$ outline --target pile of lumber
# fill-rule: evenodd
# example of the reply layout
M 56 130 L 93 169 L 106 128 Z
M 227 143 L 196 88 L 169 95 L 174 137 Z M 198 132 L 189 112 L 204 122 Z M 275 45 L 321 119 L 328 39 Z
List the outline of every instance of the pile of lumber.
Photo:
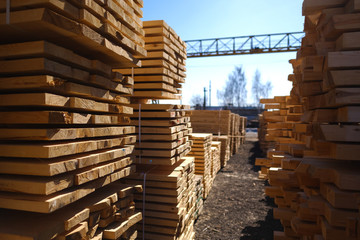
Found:
M 230 130 L 229 139 L 230 137 L 230 150 L 232 154 L 232 155 L 238 153 L 241 144 L 243 144 L 245 140 L 245 139 L 246 117 L 243 117 L 237 114 L 233 113 L 231 113 Z
M 62 1 L 58 0 L 46 1 L 16 1 L 0 2 L 1 15 L 0 26 L 0 77 L 2 81 L 0 88 L 0 140 L 0 206 L 12 219 L 0 231 L 4 239 L 65 239 L 98 239 L 103 232 L 110 239 L 115 239 L 111 232 L 116 233 L 116 239 L 122 236 L 137 235 L 132 226 L 141 219 L 141 214 L 135 212 L 130 200 L 131 196 L 117 196 L 117 192 L 122 191 L 121 185 L 117 185 L 117 181 L 135 171 L 135 166 L 129 156 L 133 151 L 135 142 L 135 127 L 127 125 L 134 110 L 126 105 L 133 91 L 133 80 L 118 73 L 111 72 L 113 67 L 137 67 L 141 62 L 132 55 L 146 55 L 143 39 L 141 1 Z M 101 217 L 92 217 L 92 206 L 96 201 L 111 202 L 111 212 L 96 214 Z M 39 219 L 42 223 L 38 226 L 34 219 Z M 103 210 L 103 203 L 95 212 Z M 111 194 L 116 194 L 110 199 L 106 200 Z M 4 11 L 7 7 L 11 12 Z
M 0 238 L 3 239 L 67 239 L 118 239 L 121 237 L 128 239 L 135 239 L 130 236 L 136 237 L 137 231 L 134 224 L 142 219 L 142 214 L 135 211 L 135 205 L 133 201 L 135 192 L 142 191 L 142 187 L 120 184 L 119 182 L 115 182 L 85 197 L 73 204 L 67 206 L 58 211 L 53 212 L 48 214 L 44 214 L 4 209 L 0 209 L 0 224 Z
M 246 117 L 243 117 L 237 114 L 231 113 L 231 110 L 221 110 L 217 111 L 213 110 L 191 110 L 191 121 L 194 134 L 195 133 L 210 133 L 218 137 L 227 137 L 231 155 L 238 153 L 239 147 L 243 143 L 245 139 Z M 221 165 L 225 167 L 226 161 L 227 163 L 226 155 L 222 154 L 221 162 L 225 164 Z M 222 150 L 226 151 L 227 146 L 222 146 Z
M 195 178 L 195 196 L 196 200 L 194 212 L 194 220 L 196 221 L 202 213 L 204 204 L 203 193 L 204 189 L 203 184 L 203 176 L 199 175 L 196 175 Z
M 231 155 L 230 152 L 230 140 L 228 136 L 223 135 L 217 136 L 218 135 L 213 135 L 213 140 L 221 142 L 221 148 L 220 146 L 221 151 L 220 154 L 221 168 L 222 168 L 226 166 L 228 161 L 229 160 Z
M 186 47 L 174 30 L 163 21 L 150 21 L 144 22 L 145 42 L 145 48 L 148 53 L 147 57 L 139 57 L 142 61 L 142 68 L 120 68 L 115 70 L 134 80 L 134 94 L 131 98 L 130 106 L 134 110 L 130 124 L 135 126 L 137 139 L 134 153 L 137 172 L 129 176 L 125 181 L 140 181 L 141 176 L 146 176 L 153 186 L 150 192 L 145 190 L 141 196 L 137 195 L 137 204 L 143 209 L 144 217 L 143 225 L 138 224 L 139 234 L 147 239 L 192 239 L 194 235 L 193 224 L 194 220 L 195 198 L 193 174 L 194 169 L 193 160 L 183 160 L 190 151 L 192 142 L 188 138 L 192 131 L 189 113 L 189 106 L 169 104 L 149 104 L 150 100 L 173 99 L 180 99 L 181 85 L 184 81 L 185 72 Z M 144 184 L 144 188 L 148 189 L 148 180 Z M 149 176 L 148 171 L 152 172 Z
M 194 133 L 190 135 L 190 139 L 193 143 L 191 150 L 191 152 L 187 155 L 195 158 L 195 174 L 203 176 L 203 187 L 204 189 L 203 194 L 203 198 L 206 199 L 211 189 L 213 183 L 212 170 L 211 144 L 212 142 L 212 134 L 202 133 Z
M 191 148 L 191 143 L 189 140 L 189 135 L 192 131 L 190 120 L 188 113 L 189 106 L 185 105 L 159 104 L 131 104 L 134 110 L 131 124 L 136 125 L 136 133 L 138 134 L 135 152 L 136 158 L 135 162 L 141 164 L 168 165 L 172 165 L 188 154 Z
M 186 44 L 166 22 L 162 20 L 158 20 L 156 21 L 145 21 L 143 22 L 145 34 L 145 48 L 147 51 L 147 56 L 139 58 L 142 60 L 142 67 L 133 69 L 119 69 L 120 72 L 129 76 L 134 76 L 135 85 L 134 86 L 134 97 L 137 98 L 160 99 L 181 99 L 181 84 L 185 82 L 186 72 L 185 64 L 186 58 Z
M 129 184 L 143 184 L 143 193 L 137 193 L 135 196 L 136 209 L 142 209 L 143 213 L 143 221 L 136 225 L 141 239 L 144 233 L 144 239 L 194 239 L 194 233 L 193 229 L 196 198 L 195 191 L 195 171 L 194 158 L 190 157 L 184 157 L 173 166 L 159 165 L 138 165 L 136 173 L 125 179 L 123 181 Z
M 20 0 L 14 0 L 7 6 L 7 1 L 2 1 L 0 6 L 1 12 L 0 30 L 3 36 L 0 41 L 2 43 L 27 42 L 44 40 L 68 49 L 73 50 L 78 54 L 93 60 L 98 60 L 109 64 L 113 67 L 136 67 L 140 60 L 133 57 L 133 54 L 142 56 L 146 55 L 145 45 L 143 40 L 144 32 L 141 19 L 142 15 L 142 1 L 124 2 L 115 0 L 107 1 L 77 1 L 71 0 L 63 1 L 59 0 L 38 2 L 36 1 L 25 2 Z M 27 65 L 30 67 L 35 67 L 34 62 L 19 59 L 22 66 Z M 45 56 L 38 53 L 36 56 L 38 61 Z M 74 61 L 78 64 L 84 63 L 79 59 Z M 10 12 L 6 13 L 6 7 L 9 7 Z M 35 70 L 31 68 L 27 71 Z M 51 56 L 49 60 L 53 59 Z
M 226 135 L 226 136 L 230 135 L 231 119 L 231 114 L 230 110 L 221 110 L 217 111 L 213 110 L 191 110 L 191 121 L 193 129 L 193 132 L 198 133 L 210 133 L 216 135 Z
M 297 54 L 297 58 L 290 61 L 293 65 L 294 73 L 288 77 L 293 83 L 292 98 L 299 99 L 298 103 L 303 103 L 304 112 L 299 123 L 294 124 L 291 138 L 299 143 L 291 144 L 283 144 L 277 143 L 275 151 L 269 153 L 269 157 L 279 159 L 277 168 L 270 166 L 267 176 L 271 185 L 266 191 L 268 195 L 275 197 L 278 208 L 274 210 L 274 217 L 280 218 L 284 226 L 284 232 L 276 232 L 276 239 L 292 238 L 297 239 L 360 239 L 360 214 L 359 203 L 360 185 L 359 172 L 360 168 L 359 159 L 360 140 L 358 136 L 359 110 L 359 73 L 360 64 L 359 59 L 360 41 L 359 34 L 360 28 L 359 1 L 355 0 L 332 1 L 328 0 L 317 2 L 305 0 L 303 4 L 303 14 L 305 18 L 305 36 L 302 41 L 302 46 Z
M 216 175 L 219 171 L 221 168 L 221 162 L 220 158 L 221 154 L 221 142 L 216 141 L 212 141 L 211 144 L 211 163 L 212 161 L 211 168 L 211 174 L 213 178 L 214 180 L 216 176 Z
M 261 114 L 259 114 L 259 121 L 258 136 L 261 150 L 266 153 L 267 149 L 275 148 L 275 146 L 278 142 L 285 143 L 290 143 L 294 136 L 293 128 L 295 123 L 299 122 L 303 112 L 302 107 L 303 109 L 302 103 L 296 97 L 292 96 L 276 96 L 272 99 L 261 99 L 260 103 L 264 104 L 265 111 Z

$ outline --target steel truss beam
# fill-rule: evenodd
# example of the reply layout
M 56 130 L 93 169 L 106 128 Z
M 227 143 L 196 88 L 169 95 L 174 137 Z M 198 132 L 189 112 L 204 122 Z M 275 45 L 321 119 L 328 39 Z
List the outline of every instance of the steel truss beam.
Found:
M 185 41 L 187 44 L 187 57 L 197 57 L 220 56 L 230 55 L 251 54 L 285 52 L 297 51 L 301 45 L 301 39 L 306 35 L 302 32 L 291 32 L 289 33 L 284 33 L 270 34 L 246 36 L 235 37 L 219 38 L 209 39 L 191 40 Z

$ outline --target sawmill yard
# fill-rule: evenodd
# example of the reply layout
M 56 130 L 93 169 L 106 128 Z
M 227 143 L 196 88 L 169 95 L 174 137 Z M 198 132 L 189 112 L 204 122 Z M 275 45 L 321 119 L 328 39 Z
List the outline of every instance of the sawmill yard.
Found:
M 293 86 L 288 95 L 259 99 L 265 111 L 258 115 L 258 131 L 246 131 L 248 118 L 239 114 L 231 103 L 227 103 L 219 110 L 198 110 L 188 105 L 179 104 L 186 78 L 187 45 L 170 25 L 163 20 L 142 21 L 144 0 L 2 0 L 0 5 L 0 240 L 185 240 L 234 239 L 317 240 L 360 240 L 360 97 L 360 0 L 303 0 L 302 14 L 305 18 L 303 38 L 298 39 L 299 46 L 278 47 L 277 51 L 297 51 L 296 57 L 290 60 L 292 71 L 285 80 Z M 247 53 L 261 53 L 275 49 L 254 47 L 251 43 Z M 160 100 L 171 100 L 175 103 L 159 103 Z

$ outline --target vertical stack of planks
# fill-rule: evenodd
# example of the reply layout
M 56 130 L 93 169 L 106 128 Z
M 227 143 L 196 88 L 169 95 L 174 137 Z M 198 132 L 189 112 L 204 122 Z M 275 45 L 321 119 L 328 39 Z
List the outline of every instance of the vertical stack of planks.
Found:
M 186 44 L 166 22 L 162 20 L 155 21 L 144 21 L 145 41 L 145 48 L 147 51 L 147 57 L 139 57 L 142 61 L 142 67 L 133 69 L 119 69 L 119 71 L 129 76 L 134 75 L 135 84 L 134 87 L 134 98 L 163 99 L 181 99 L 181 84 L 185 82 L 186 72 L 185 64 L 186 58 Z
M 277 232 L 274 239 L 360 239 L 360 212 L 359 203 L 360 185 L 359 172 L 360 168 L 359 159 L 359 145 L 360 141 L 357 133 L 359 120 L 359 72 L 360 64 L 359 60 L 360 40 L 359 36 L 360 26 L 360 0 L 332 0 L 316 1 L 305 0 L 303 4 L 303 14 L 305 18 L 305 36 L 302 41 L 302 48 L 298 51 L 296 60 L 291 60 L 295 72 L 288 77 L 293 83 L 292 95 L 304 102 L 303 106 L 304 112 L 299 123 L 293 125 L 292 138 L 300 143 L 288 146 L 277 144 L 278 156 L 282 155 L 281 167 L 269 169 L 268 177 L 272 186 L 266 189 L 268 195 L 275 197 L 278 207 L 274 212 L 274 216 L 281 219 L 285 229 L 283 233 Z M 277 154 L 268 153 L 273 157 Z
M 201 214 L 203 210 L 204 203 L 203 194 L 204 189 L 203 184 L 203 176 L 201 175 L 195 175 L 195 192 L 196 200 L 194 214 L 194 220 L 196 221 Z
M 191 143 L 189 140 L 189 136 L 192 132 L 192 130 L 188 113 L 189 106 L 183 105 L 159 104 L 131 104 L 134 110 L 134 114 L 132 116 L 132 124 L 136 124 L 136 131 L 138 135 L 135 152 L 136 158 L 135 162 L 139 164 L 172 165 L 174 164 L 189 153 L 191 148 Z
M 212 141 L 211 144 L 211 160 L 212 158 L 211 170 L 212 178 L 215 179 L 216 175 L 219 171 L 221 168 L 221 162 L 220 158 L 221 154 L 221 142 L 216 141 Z
M 171 166 L 161 165 L 138 165 L 138 172 L 123 180 L 129 184 L 143 184 L 144 193 L 135 194 L 136 209 L 143 209 L 144 221 L 137 225 L 138 229 L 140 235 L 147 239 L 194 239 L 194 233 L 193 229 L 194 219 L 194 214 L 196 201 L 195 188 L 195 170 L 194 159 L 191 157 L 184 157 L 178 161 L 175 165 Z
M 194 219 L 195 200 L 194 163 L 194 158 L 183 159 L 191 150 L 191 142 L 188 137 L 192 130 L 188 110 L 190 106 L 167 104 L 148 104 L 150 100 L 171 99 L 181 99 L 181 93 L 180 89 L 185 77 L 185 70 L 186 48 L 184 43 L 175 32 L 163 21 L 148 21 L 143 23 L 145 35 L 145 48 L 148 54 L 139 57 L 142 61 L 142 67 L 133 69 L 127 67 L 116 69 L 116 71 L 134 79 L 134 94 L 131 98 L 131 102 L 129 106 L 133 108 L 134 112 L 131 119 L 136 128 L 137 140 L 135 148 L 135 161 L 137 168 L 137 172 L 127 178 L 126 182 L 139 182 L 147 190 L 150 185 L 151 191 L 144 191 L 143 195 L 137 195 L 136 200 L 137 204 L 143 211 L 143 221 L 137 224 L 138 232 L 146 239 L 194 239 L 193 225 Z
M 212 140 L 212 134 L 202 133 L 194 133 L 190 135 L 190 139 L 193 143 L 191 151 L 188 155 L 195 158 L 195 174 L 203 176 L 203 187 L 204 189 L 203 194 L 203 198 L 206 199 L 211 189 L 213 181 L 212 174 L 211 144 Z
M 213 140 L 221 142 L 221 152 L 220 154 L 221 168 L 225 167 L 227 163 L 230 158 L 231 154 L 230 153 L 230 148 L 229 137 L 225 135 L 217 136 L 219 135 L 213 135 Z
M 221 110 L 217 111 L 211 110 L 191 110 L 191 119 L 193 130 L 193 132 L 200 133 L 210 133 L 218 135 L 224 135 L 228 136 L 230 134 L 231 118 L 231 114 L 230 110 Z
M 234 113 L 231 113 L 230 130 L 229 139 L 230 137 L 230 150 L 232 154 L 232 155 L 238 153 L 240 146 L 245 140 L 245 132 L 246 122 L 246 118 Z
M 134 109 L 126 106 L 133 91 L 133 79 L 111 71 L 115 67 L 137 67 L 141 62 L 132 55 L 146 55 L 145 46 L 143 40 L 141 0 L 131 1 L 62 1 L 58 0 L 30 1 L 0 1 L 0 36 L 0 103 L 1 107 L 0 122 L 0 174 L 0 204 L 1 210 L 0 239 L 99 239 L 103 237 L 109 239 L 136 236 L 136 231 L 132 226 L 142 218 L 142 214 L 135 212 L 132 199 L 135 187 L 121 185 L 116 181 L 136 171 L 129 155 L 133 152 L 136 137 L 129 135 L 135 133 L 135 127 L 127 126 Z

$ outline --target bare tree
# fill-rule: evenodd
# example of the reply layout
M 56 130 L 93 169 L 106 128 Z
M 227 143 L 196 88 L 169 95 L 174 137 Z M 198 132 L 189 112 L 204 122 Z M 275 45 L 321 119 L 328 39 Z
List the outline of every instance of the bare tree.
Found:
M 269 81 L 268 81 L 263 85 L 264 87 L 262 94 L 263 98 L 268 98 L 270 95 L 272 91 L 273 87 L 272 83 Z
M 261 75 L 259 70 L 257 69 L 254 76 L 252 84 L 252 94 L 255 101 L 255 106 L 256 104 L 259 108 L 261 107 L 260 100 L 262 98 L 268 98 L 271 92 L 273 87 L 271 82 L 269 81 L 268 81 L 264 84 L 262 84 L 261 79 Z
M 193 95 L 190 101 L 191 105 L 197 107 L 201 107 L 203 100 L 203 98 L 198 94 L 194 95 Z
M 219 101 L 222 104 L 226 106 L 229 105 L 234 105 L 239 107 L 246 104 L 247 93 L 246 86 L 246 80 L 245 75 L 241 66 L 236 66 L 234 70 L 229 76 L 225 86 L 223 90 L 218 90 L 217 93 L 217 97 Z
M 255 71 L 255 75 L 252 82 L 252 94 L 256 105 L 260 106 L 260 100 L 262 93 L 263 89 L 262 91 L 261 76 L 261 75 L 258 69 Z

